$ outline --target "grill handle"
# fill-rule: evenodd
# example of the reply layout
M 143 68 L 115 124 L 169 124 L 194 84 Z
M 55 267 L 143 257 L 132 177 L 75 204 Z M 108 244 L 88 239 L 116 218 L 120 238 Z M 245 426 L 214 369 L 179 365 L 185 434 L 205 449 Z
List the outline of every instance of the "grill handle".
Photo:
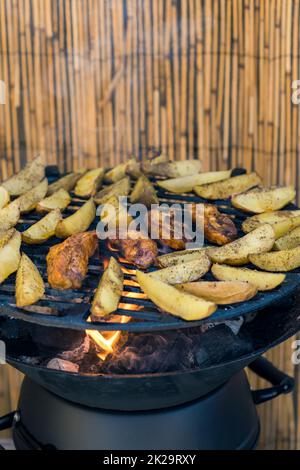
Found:
M 294 378 L 291 377 L 275 367 L 272 363 L 265 358 L 261 357 L 254 361 L 248 366 L 250 370 L 254 372 L 255 374 L 271 383 L 273 386 L 268 388 L 257 390 L 252 391 L 253 402 L 256 404 L 260 404 L 271 400 L 277 397 L 282 394 L 286 394 L 291 392 L 294 388 L 295 382 Z

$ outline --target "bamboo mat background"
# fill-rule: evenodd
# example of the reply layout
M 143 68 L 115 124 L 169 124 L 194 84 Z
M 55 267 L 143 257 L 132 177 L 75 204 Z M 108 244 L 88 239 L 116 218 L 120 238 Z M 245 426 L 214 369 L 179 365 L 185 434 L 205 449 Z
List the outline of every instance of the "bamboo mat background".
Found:
M 192 157 L 201 159 L 204 170 L 241 166 L 258 171 L 267 184 L 290 183 L 299 188 L 300 105 L 292 105 L 292 81 L 300 78 L 299 42 L 300 38 L 299 0 L 6 0 L 0 0 L 0 79 L 6 83 L 6 105 L 0 105 L 0 180 L 5 179 L 40 151 L 44 152 L 48 164 L 58 164 L 62 171 L 83 166 L 114 165 L 133 153 L 144 159 L 150 148 L 164 152 L 174 159 Z M 300 437 L 297 428 L 300 424 L 299 398 L 299 378 L 294 396 L 285 396 L 259 408 L 262 421 L 261 448 L 300 448 Z M 20 380 L 18 373 L 3 365 L 0 369 L 0 412 L 15 408 Z M 276 364 L 293 374 L 300 374 L 290 361 L 291 341 L 267 354 Z M 253 386 L 262 385 L 262 381 L 252 377 Z

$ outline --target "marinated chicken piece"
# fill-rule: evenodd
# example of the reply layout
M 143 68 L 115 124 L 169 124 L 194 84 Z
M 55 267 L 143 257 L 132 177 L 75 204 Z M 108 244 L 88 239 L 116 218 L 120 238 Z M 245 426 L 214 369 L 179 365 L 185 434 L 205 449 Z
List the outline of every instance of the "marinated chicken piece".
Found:
M 152 236 L 158 237 L 158 238 L 162 244 L 166 245 L 175 250 L 181 250 L 185 249 L 186 242 L 192 241 L 192 237 L 187 237 L 183 229 L 182 221 L 176 220 L 175 221 L 174 212 L 163 211 L 155 209 L 153 209 L 149 212 L 148 219 L 149 234 L 152 226 L 155 232 Z M 165 238 L 167 234 L 168 238 Z
M 131 262 L 140 268 L 145 269 L 152 265 L 157 257 L 158 251 L 156 243 L 141 233 L 137 232 L 129 232 L 127 239 L 118 239 L 110 240 L 112 246 L 117 249 L 120 250 L 123 256 L 127 261 Z
M 204 204 L 204 234 L 206 239 L 211 242 L 219 245 L 223 245 L 232 241 L 237 238 L 237 230 L 234 223 L 230 217 L 225 214 L 220 213 L 217 207 L 213 205 L 208 204 Z M 194 203 L 192 210 L 192 216 L 194 220 L 196 216 L 196 206 Z
M 76 234 L 68 238 L 63 242 L 50 248 L 47 258 L 47 267 L 48 281 L 52 288 L 65 290 L 66 289 L 79 289 L 87 273 L 89 257 L 91 257 L 95 252 L 98 246 L 98 240 L 96 232 L 85 232 L 83 233 Z

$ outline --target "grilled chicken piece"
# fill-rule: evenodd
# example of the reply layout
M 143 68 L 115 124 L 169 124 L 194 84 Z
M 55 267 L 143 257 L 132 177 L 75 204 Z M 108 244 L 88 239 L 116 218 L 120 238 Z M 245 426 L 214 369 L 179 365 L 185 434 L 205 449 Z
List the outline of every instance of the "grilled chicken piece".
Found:
M 51 247 L 47 256 L 47 267 L 48 281 L 52 288 L 65 290 L 66 289 L 79 289 L 87 273 L 89 257 L 91 257 L 95 252 L 98 246 L 98 240 L 96 232 L 85 232 L 71 236 L 61 243 Z
M 110 240 L 111 246 L 121 251 L 122 254 L 127 261 L 131 262 L 140 268 L 145 269 L 152 265 L 157 257 L 158 251 L 156 243 L 141 233 L 137 232 L 128 232 L 128 239 L 118 239 Z
M 166 245 L 175 250 L 181 250 L 185 249 L 185 244 L 193 239 L 185 236 L 184 237 L 182 222 L 175 220 L 174 216 L 174 212 L 161 211 L 156 209 L 153 209 L 149 212 L 148 219 L 149 234 L 151 227 L 155 230 L 155 234 L 152 233 L 152 236 L 159 239 L 162 244 Z M 165 237 L 167 233 L 168 238 Z M 166 231 L 164 234 L 164 230 Z
M 230 217 L 225 214 L 220 213 L 217 207 L 213 205 L 209 204 L 204 204 L 204 234 L 206 239 L 211 242 L 219 245 L 223 245 L 228 243 L 236 239 L 237 235 L 237 230 L 234 223 Z M 192 208 L 192 217 L 195 221 L 196 213 L 196 205 L 194 204 Z

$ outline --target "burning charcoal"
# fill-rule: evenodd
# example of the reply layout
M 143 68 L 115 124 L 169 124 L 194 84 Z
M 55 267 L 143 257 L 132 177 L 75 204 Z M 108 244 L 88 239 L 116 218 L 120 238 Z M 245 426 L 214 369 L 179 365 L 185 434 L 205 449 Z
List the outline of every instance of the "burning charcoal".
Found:
M 42 352 L 46 350 L 50 351 L 72 351 L 77 348 L 81 347 L 86 337 L 86 333 L 82 331 L 71 330 L 63 328 L 50 328 L 45 326 L 37 325 L 32 325 L 31 333 L 31 337 L 33 341 Z
M 79 370 L 79 365 L 73 363 L 69 361 L 58 358 L 52 358 L 48 363 L 46 368 L 59 370 L 63 371 L 77 373 Z
M 82 360 L 87 353 L 89 352 L 90 346 L 90 340 L 88 335 L 86 335 L 83 339 L 81 344 L 77 347 L 75 349 L 62 352 L 59 356 L 63 359 L 67 361 L 76 362 L 76 363 Z

